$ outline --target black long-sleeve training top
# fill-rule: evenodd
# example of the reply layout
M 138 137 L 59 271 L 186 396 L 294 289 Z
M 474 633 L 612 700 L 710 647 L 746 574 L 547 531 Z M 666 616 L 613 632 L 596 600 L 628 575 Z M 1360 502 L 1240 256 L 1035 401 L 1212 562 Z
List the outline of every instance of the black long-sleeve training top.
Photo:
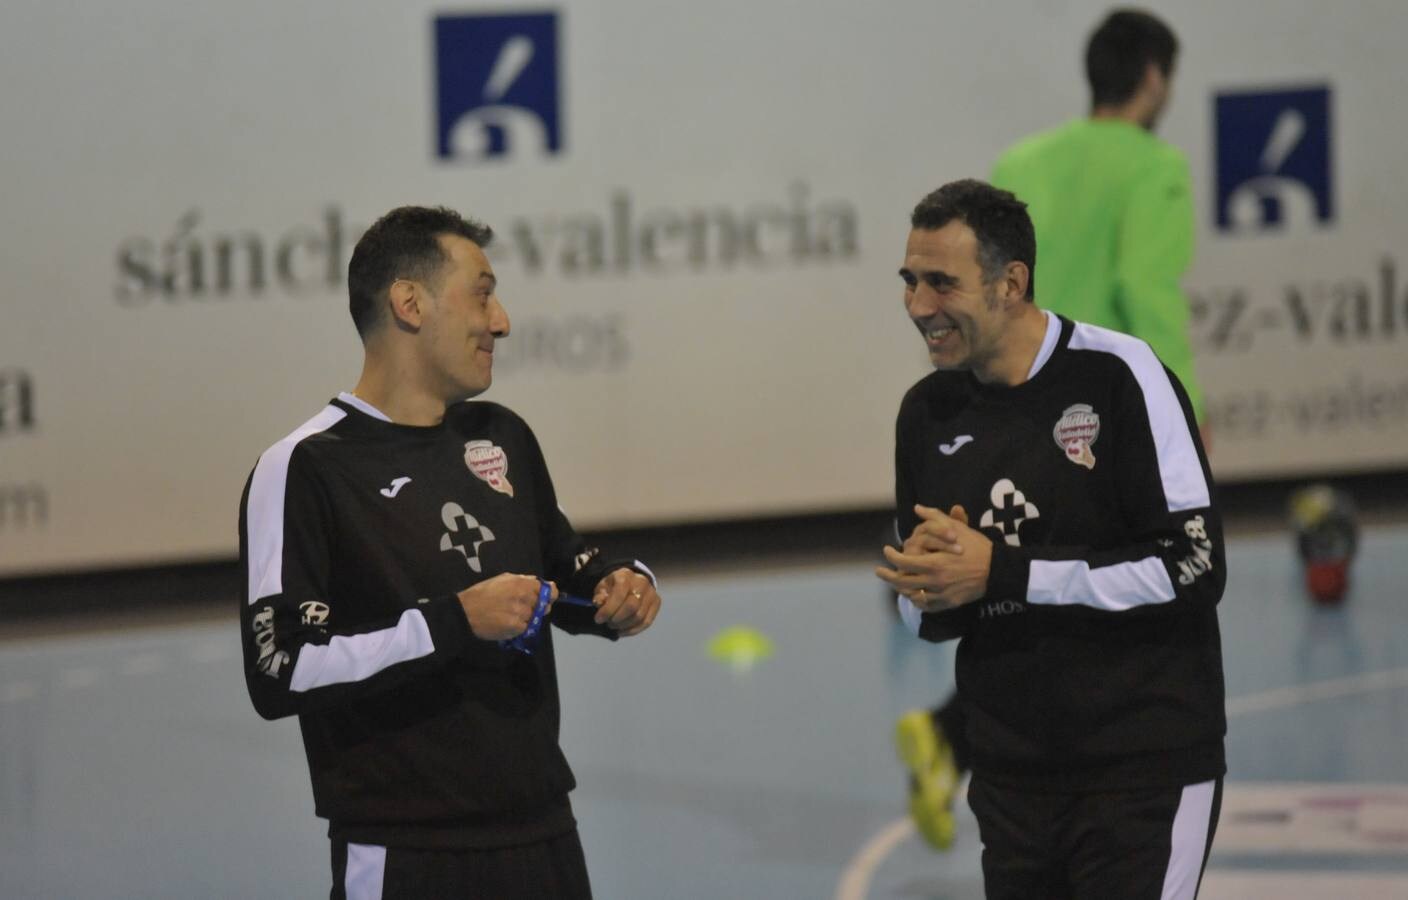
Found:
M 1053 792 L 1185 785 L 1224 774 L 1224 683 L 1216 608 L 1226 579 L 1222 529 L 1212 480 L 1186 393 L 1146 344 L 1136 338 L 1048 314 L 1047 337 L 1029 380 L 1013 387 L 983 385 L 968 372 L 934 372 L 908 390 L 897 420 L 896 468 L 898 531 L 907 538 L 917 523 L 915 502 L 947 511 L 957 503 L 995 544 L 986 596 L 953 610 L 924 614 L 901 596 L 901 614 L 920 637 L 933 641 L 960 638 L 956 669 L 976 775 L 1014 786 Z
M 428 428 L 395 424 L 350 395 L 343 395 L 261 456 L 246 486 L 240 512 L 241 558 L 248 581 L 241 614 L 246 682 L 255 707 L 263 717 L 299 716 L 318 815 L 329 819 L 331 836 L 359 843 L 427 848 L 504 846 L 550 838 L 574 827 L 567 795 L 575 781 L 558 744 L 559 704 L 551 629 L 544 628 L 535 652 L 528 656 L 473 635 L 456 593 L 505 571 L 553 580 L 566 592 L 590 598 L 598 581 L 613 568 L 640 566 L 632 560 L 607 562 L 585 544 L 561 511 L 538 443 L 525 422 L 501 405 L 470 401 L 450 407 L 442 423 Z M 564 631 L 615 635 L 591 619 L 595 610 L 556 604 L 550 621 Z

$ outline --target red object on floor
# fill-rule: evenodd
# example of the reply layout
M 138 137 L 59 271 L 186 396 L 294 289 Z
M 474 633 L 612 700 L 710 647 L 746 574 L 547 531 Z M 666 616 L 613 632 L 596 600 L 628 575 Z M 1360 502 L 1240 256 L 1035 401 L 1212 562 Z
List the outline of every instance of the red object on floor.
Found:
M 1339 605 L 1344 599 L 1348 584 L 1348 563 L 1345 559 L 1329 562 L 1309 563 L 1306 568 L 1306 585 L 1315 601 L 1323 605 Z

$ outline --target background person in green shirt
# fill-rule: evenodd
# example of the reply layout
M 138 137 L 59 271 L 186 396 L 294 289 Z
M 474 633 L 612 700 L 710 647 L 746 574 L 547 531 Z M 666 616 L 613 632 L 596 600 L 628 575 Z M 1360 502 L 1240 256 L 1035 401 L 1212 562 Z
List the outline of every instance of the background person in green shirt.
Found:
M 1041 283 L 1034 285 L 1043 307 L 1072 319 L 1121 331 L 1145 340 L 1184 386 L 1199 422 L 1204 422 L 1202 393 L 1197 382 L 1188 332 L 1189 306 L 1179 282 L 1192 261 L 1194 226 L 1189 170 L 1183 152 L 1152 134 L 1169 99 L 1178 43 L 1173 31 L 1153 14 L 1121 8 L 1110 13 L 1093 32 L 1086 47 L 1085 65 L 1092 96 L 1090 116 L 1024 138 L 1002 154 L 993 168 L 991 184 L 1010 191 L 1028 205 L 1040 254 Z M 910 775 L 910 814 L 922 836 L 935 848 L 946 849 L 954 839 L 953 796 L 969 760 L 963 711 L 954 694 L 941 708 L 909 712 L 896 723 L 896 748 Z
M 1179 283 L 1192 261 L 1194 224 L 1188 163 L 1182 151 L 1152 134 L 1169 97 L 1177 39 L 1165 24 L 1147 13 L 1120 10 L 1111 14 L 1093 34 L 1085 58 L 1093 96 L 1091 115 L 1023 139 L 1002 154 L 992 170 L 991 183 L 1014 193 L 1029 206 L 1042 256 L 1040 294 L 1043 307 L 1076 320 L 1124 332 L 1145 340 L 1182 382 L 1201 422 L 1202 399 L 1195 375 L 1188 331 L 1189 305 Z

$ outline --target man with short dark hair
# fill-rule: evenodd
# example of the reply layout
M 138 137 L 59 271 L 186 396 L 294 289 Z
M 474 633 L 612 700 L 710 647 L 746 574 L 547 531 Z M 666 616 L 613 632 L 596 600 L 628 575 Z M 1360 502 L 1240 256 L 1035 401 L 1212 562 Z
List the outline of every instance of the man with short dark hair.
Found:
M 901 406 L 896 429 L 896 498 L 902 547 L 883 550 L 889 564 L 876 573 L 898 593 L 901 616 L 918 636 L 931 641 L 960 640 L 955 668 L 973 774 L 968 795 L 980 828 L 988 898 L 1101 898 L 1185 900 L 1195 897 L 1217 818 L 1224 764 L 1224 693 L 1216 607 L 1225 582 L 1222 528 L 1190 403 L 1178 379 L 1142 340 L 1045 312 L 1034 303 L 1036 240 L 1023 203 L 1008 192 L 972 180 L 942 186 L 916 205 L 902 269 L 905 309 L 926 342 L 935 371 L 910 389 Z
M 1084 58 L 1091 99 L 1090 115 L 1025 138 L 1006 151 L 993 167 L 992 184 L 1010 191 L 1027 204 L 1041 251 L 1043 307 L 1075 320 L 1131 334 L 1146 341 L 1183 384 L 1199 422 L 1203 421 L 1203 402 L 1189 337 L 1189 305 L 1179 283 L 1191 262 L 1194 230 L 1188 163 L 1181 151 L 1152 134 L 1169 100 L 1179 41 L 1167 24 L 1148 12 L 1118 8 L 1107 15 L 1090 35 Z M 962 705 L 952 698 L 937 709 L 909 712 L 896 723 L 896 746 L 911 775 L 910 813 L 921 833 L 935 848 L 946 848 L 953 838 L 952 797 L 968 759 Z
M 266 718 L 299 715 L 318 815 L 330 820 L 334 898 L 590 897 L 590 886 L 568 796 L 575 782 L 558 745 L 559 707 L 551 628 L 614 638 L 639 634 L 653 623 L 661 603 L 648 568 L 633 560 L 607 561 L 583 542 L 560 509 L 539 445 L 525 422 L 496 403 L 464 402 L 490 387 L 495 343 L 510 331 L 485 249 L 492 230 L 444 208 L 402 207 L 383 216 L 357 243 L 349 268 L 350 311 L 365 348 L 359 383 L 262 455 L 246 486 L 240 513 L 241 557 L 249 582 L 241 613 L 246 681 L 255 707 Z

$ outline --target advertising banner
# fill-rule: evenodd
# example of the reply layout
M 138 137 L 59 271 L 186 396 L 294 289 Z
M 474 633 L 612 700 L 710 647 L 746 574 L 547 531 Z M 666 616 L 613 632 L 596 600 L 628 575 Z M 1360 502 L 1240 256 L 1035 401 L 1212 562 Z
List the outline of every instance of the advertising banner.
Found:
M 5 183 L 0 256 L 0 575 L 228 557 L 236 551 L 239 493 L 259 454 L 357 381 L 362 351 L 346 308 L 346 263 L 361 230 L 391 207 L 411 203 L 447 205 L 496 229 L 490 253 L 513 332 L 498 348 L 491 398 L 521 413 L 540 437 L 566 510 L 581 528 L 871 508 L 891 501 L 894 418 L 902 392 L 928 370 L 926 352 L 903 312 L 899 267 L 913 203 L 943 181 L 986 174 L 998 152 L 1023 135 L 1087 112 L 1081 48 L 1105 7 L 1094 2 L 965 4 L 604 0 L 543 3 L 192 2 L 59 3 L 17 0 L 0 7 L 0 166 Z M 1309 1 L 1226 3 L 1181 3 L 1166 15 L 1183 42 L 1173 100 L 1159 134 L 1188 153 L 1198 202 L 1198 247 L 1187 285 L 1218 475 L 1242 480 L 1408 465 L 1408 184 L 1395 173 L 1406 124 L 1394 110 L 1408 6 L 1389 0 L 1331 7 Z

